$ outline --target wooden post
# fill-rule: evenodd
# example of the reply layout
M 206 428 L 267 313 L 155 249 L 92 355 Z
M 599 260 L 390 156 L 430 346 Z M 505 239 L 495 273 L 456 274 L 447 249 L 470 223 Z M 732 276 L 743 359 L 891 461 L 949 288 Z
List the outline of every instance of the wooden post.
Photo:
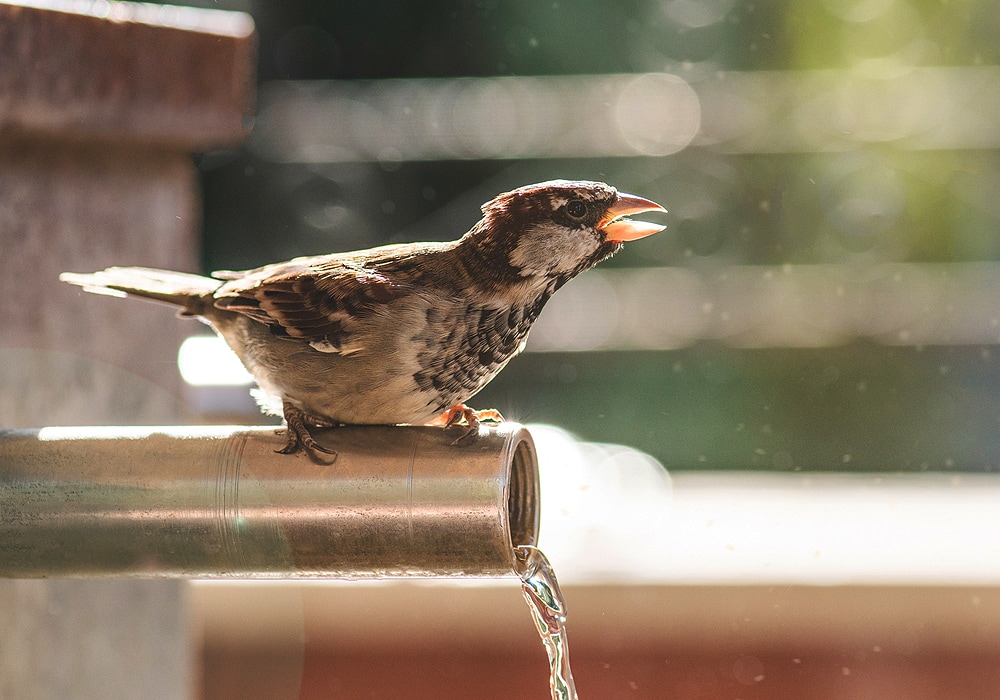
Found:
M 57 281 L 59 271 L 90 271 L 117 263 L 196 270 L 200 205 L 191 153 L 238 142 L 248 132 L 253 94 L 254 33 L 251 18 L 242 13 L 125 3 L 81 3 L 53 0 L 46 9 L 5 2 L 0 7 L 0 428 L 77 424 L 171 424 L 182 418 L 176 354 L 184 327 L 127 301 L 101 301 Z M 0 580 L 0 625 L 5 631 L 0 661 L 0 697 L 189 698 L 195 685 L 183 583 L 178 581 Z

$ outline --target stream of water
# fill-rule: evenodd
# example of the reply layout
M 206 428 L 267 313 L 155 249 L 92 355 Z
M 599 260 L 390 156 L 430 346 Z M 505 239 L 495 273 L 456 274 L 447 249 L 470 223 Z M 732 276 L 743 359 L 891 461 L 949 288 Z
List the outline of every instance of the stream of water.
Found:
M 548 656 L 550 669 L 550 689 L 552 700 L 577 700 L 577 694 L 570 666 L 566 626 L 566 607 L 552 566 L 542 551 L 535 547 L 525 545 L 517 548 L 520 567 L 519 573 L 522 583 L 522 592 L 531 612 L 532 617 Z

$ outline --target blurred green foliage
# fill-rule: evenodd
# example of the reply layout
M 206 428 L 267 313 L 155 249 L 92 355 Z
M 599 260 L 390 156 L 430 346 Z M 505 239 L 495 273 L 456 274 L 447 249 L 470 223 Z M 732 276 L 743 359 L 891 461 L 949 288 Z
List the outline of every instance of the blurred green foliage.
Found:
M 1000 376 L 994 351 L 983 347 L 941 348 L 890 347 L 858 342 L 840 347 L 816 349 L 733 349 L 711 343 L 665 352 L 538 353 L 520 356 L 474 400 L 477 407 L 497 406 L 509 420 L 555 424 L 593 440 L 633 445 L 660 459 L 668 469 L 754 469 L 784 471 L 920 471 L 937 470 L 1000 471 Z
M 994 0 L 823 0 L 817 3 L 794 0 L 626 0 L 619 2 L 556 0 L 543 1 L 455 0 L 430 3 L 403 3 L 385 0 L 356 3 L 298 0 L 280 3 L 256 3 L 252 9 L 261 38 L 260 79 L 335 79 L 615 73 L 673 70 L 685 64 L 709 62 L 723 70 L 784 70 L 850 68 L 863 59 L 892 58 L 908 65 L 981 65 L 997 63 L 1000 52 L 1000 15 Z

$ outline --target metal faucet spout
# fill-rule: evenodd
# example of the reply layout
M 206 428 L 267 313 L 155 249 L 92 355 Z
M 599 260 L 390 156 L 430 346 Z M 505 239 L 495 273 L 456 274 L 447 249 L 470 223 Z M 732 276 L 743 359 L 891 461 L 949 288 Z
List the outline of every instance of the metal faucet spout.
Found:
M 270 429 L 224 428 L 44 428 L 40 430 L 0 431 L 0 577 L 133 576 L 200 577 L 496 577 L 516 574 L 516 546 L 536 544 L 540 509 L 536 450 L 528 430 L 509 422 L 481 430 L 477 439 L 451 445 L 454 436 L 439 427 L 356 426 L 314 431 L 318 440 L 339 453 L 332 465 L 318 465 L 304 456 L 275 454 L 284 441 Z

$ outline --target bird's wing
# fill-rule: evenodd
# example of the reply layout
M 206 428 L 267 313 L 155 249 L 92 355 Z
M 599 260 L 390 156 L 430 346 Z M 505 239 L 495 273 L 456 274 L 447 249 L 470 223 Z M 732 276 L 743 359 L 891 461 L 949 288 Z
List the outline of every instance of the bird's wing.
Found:
M 336 255 L 322 258 L 303 258 L 254 270 L 221 286 L 215 295 L 215 307 L 236 312 L 268 326 L 275 335 L 305 340 L 321 351 L 344 353 L 356 351 L 350 336 L 360 320 L 370 315 L 376 310 L 412 292 L 412 286 L 357 261 L 346 260 Z

